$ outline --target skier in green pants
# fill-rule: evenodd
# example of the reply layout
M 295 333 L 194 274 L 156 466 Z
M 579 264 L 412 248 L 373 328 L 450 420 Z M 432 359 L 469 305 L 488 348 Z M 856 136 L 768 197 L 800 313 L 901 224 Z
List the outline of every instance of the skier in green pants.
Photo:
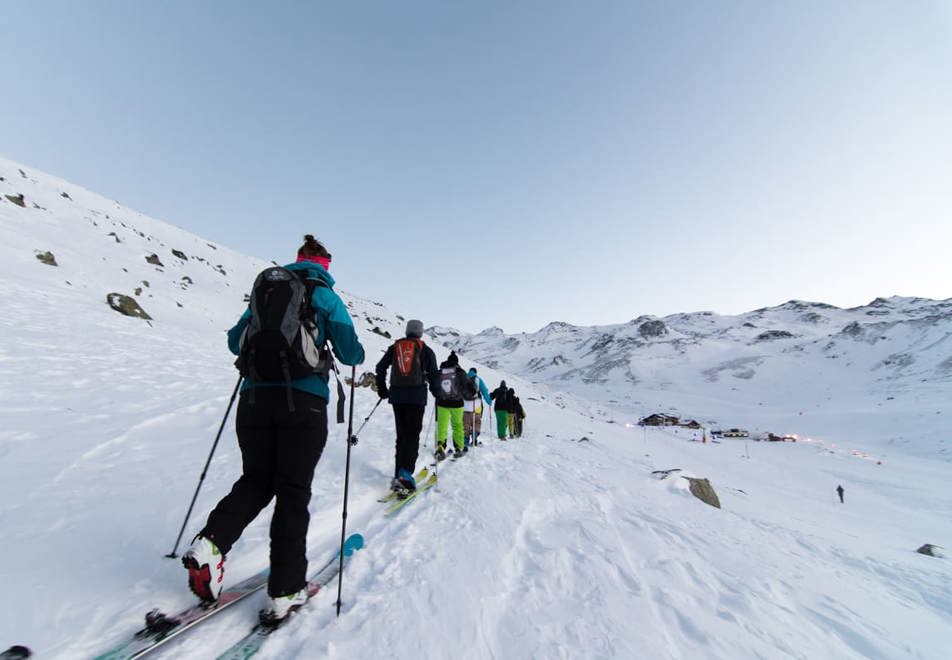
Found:
M 489 395 L 494 402 L 497 427 L 497 437 L 501 440 L 506 440 L 509 428 L 509 412 L 510 406 L 509 393 L 509 389 L 506 385 L 505 381 L 501 381 L 500 386 Z
M 446 455 L 446 441 L 448 429 L 451 425 L 455 454 L 456 459 L 461 456 L 467 451 L 464 441 L 464 435 L 463 414 L 464 410 L 463 391 L 467 377 L 465 372 L 459 366 L 459 360 L 455 352 L 451 352 L 450 356 L 441 364 L 438 376 L 437 401 L 437 421 L 436 458 L 441 461 Z

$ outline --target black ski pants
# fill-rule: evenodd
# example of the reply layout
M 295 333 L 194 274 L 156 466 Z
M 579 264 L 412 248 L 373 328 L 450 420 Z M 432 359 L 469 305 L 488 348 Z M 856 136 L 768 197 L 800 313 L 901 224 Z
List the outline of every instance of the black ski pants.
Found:
M 424 406 L 415 405 L 393 404 L 393 409 L 396 431 L 396 444 L 394 477 L 398 476 L 399 470 L 404 469 L 413 474 L 415 470 L 415 465 L 418 458 L 420 436 L 425 410 Z
M 306 539 L 310 516 L 308 508 L 314 471 L 327 439 L 326 401 L 321 397 L 297 390 L 292 393 L 295 411 L 289 411 L 287 391 L 284 387 L 258 387 L 255 392 L 254 403 L 249 403 L 248 393 L 242 393 L 239 402 L 236 427 L 242 458 L 242 475 L 210 514 L 201 535 L 213 541 L 225 555 L 246 527 L 274 497 L 276 502 L 270 528 L 271 547 L 268 592 L 273 597 L 291 594 L 305 587 L 307 566 Z

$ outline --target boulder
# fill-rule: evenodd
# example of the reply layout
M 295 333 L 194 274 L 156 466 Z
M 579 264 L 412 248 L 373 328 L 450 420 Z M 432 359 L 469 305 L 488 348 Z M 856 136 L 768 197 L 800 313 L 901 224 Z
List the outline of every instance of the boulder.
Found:
M 148 263 L 160 267 L 164 267 L 163 263 L 160 260 L 157 254 L 154 253 L 149 256 L 145 258 Z
M 941 557 L 943 556 L 941 552 L 939 552 L 939 547 L 932 544 L 927 543 L 918 548 L 915 552 L 922 554 L 933 557 Z
M 25 208 L 26 206 L 24 197 L 22 193 L 17 195 L 4 195 L 9 201 L 21 207 Z
M 107 302 L 111 308 L 119 312 L 124 315 L 150 320 L 152 317 L 148 315 L 134 299 L 126 295 L 117 293 L 109 293 L 107 296 Z
M 358 387 L 368 387 L 375 392 L 377 392 L 376 379 L 374 372 L 366 371 L 358 379 L 355 386 Z M 352 380 L 348 375 L 343 379 L 347 385 L 351 384 Z
M 378 326 L 374 326 L 371 331 L 374 333 L 389 339 L 391 338 L 391 334 L 387 331 L 383 330 Z
M 38 260 L 47 265 L 56 267 L 58 264 L 55 259 L 54 255 L 49 251 L 44 252 L 37 252 L 35 256 Z
M 681 477 L 688 480 L 690 485 L 690 492 L 697 498 L 715 508 L 721 508 L 718 496 L 711 485 L 708 479 L 703 479 L 687 477 Z
M 184 261 L 187 261 L 188 257 L 186 256 L 184 252 L 181 251 L 176 249 L 172 249 L 171 252 L 174 256 Z

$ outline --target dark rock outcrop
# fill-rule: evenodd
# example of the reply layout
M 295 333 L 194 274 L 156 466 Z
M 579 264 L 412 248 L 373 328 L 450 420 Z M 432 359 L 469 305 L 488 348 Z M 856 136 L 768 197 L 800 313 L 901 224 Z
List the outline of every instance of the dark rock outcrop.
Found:
M 153 253 L 150 256 L 146 257 L 146 261 L 150 264 L 160 267 L 164 267 L 164 265 L 159 258 L 158 255 Z
M 174 256 L 184 261 L 187 261 L 188 259 L 184 252 L 181 251 L 176 249 L 172 249 L 171 252 Z
M 147 314 L 133 298 L 123 294 L 115 293 L 109 293 L 107 296 L 107 302 L 111 308 L 124 315 L 150 320 L 152 317 Z
M 21 207 L 25 208 L 26 206 L 24 196 L 21 192 L 21 194 L 13 195 L 5 194 L 4 197 L 13 203 Z
M 943 556 L 941 552 L 939 552 L 939 547 L 932 544 L 927 543 L 918 548 L 915 552 L 922 554 L 933 557 L 941 558 Z
M 641 336 L 645 338 L 660 337 L 669 333 L 668 329 L 664 322 L 660 320 L 651 320 L 643 323 L 639 326 L 638 331 Z
M 781 339 L 793 338 L 795 336 L 788 331 L 782 330 L 769 330 L 758 335 L 755 339 L 755 341 L 771 341 Z

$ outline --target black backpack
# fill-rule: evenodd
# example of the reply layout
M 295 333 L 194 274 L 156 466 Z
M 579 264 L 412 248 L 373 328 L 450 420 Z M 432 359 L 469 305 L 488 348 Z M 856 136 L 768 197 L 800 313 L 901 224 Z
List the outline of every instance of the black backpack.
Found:
M 440 369 L 438 394 L 436 398 L 443 401 L 456 401 L 462 398 L 461 377 L 462 372 L 455 366 Z
M 395 342 L 393 346 L 393 355 L 390 374 L 390 387 L 411 387 L 424 385 L 425 381 L 423 362 L 424 345 L 421 339 L 407 337 Z
M 306 279 L 283 267 L 270 267 L 257 275 L 250 298 L 251 317 L 239 340 L 240 352 L 235 364 L 243 376 L 255 382 L 266 381 L 284 381 L 290 390 L 290 381 L 316 373 L 326 376 L 331 366 L 329 352 L 322 346 L 317 345 L 318 335 L 311 295 L 316 286 L 328 286 L 322 280 Z
M 479 398 L 479 391 L 476 380 L 477 376 L 467 376 L 466 380 L 463 387 L 463 395 L 466 400 L 475 400 Z

